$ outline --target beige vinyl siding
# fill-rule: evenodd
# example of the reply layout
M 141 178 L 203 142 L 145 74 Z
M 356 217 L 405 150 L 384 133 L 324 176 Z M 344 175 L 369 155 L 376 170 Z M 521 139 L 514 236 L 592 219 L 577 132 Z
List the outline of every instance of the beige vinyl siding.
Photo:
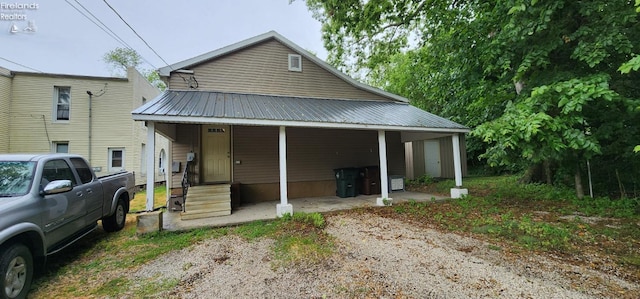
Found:
M 181 186 L 182 173 L 187 165 L 186 154 L 193 151 L 196 155 L 196 160 L 197 162 L 200 155 L 200 147 L 199 143 L 200 125 L 192 125 L 176 124 L 176 139 L 172 144 L 172 153 L 171 162 L 180 162 L 180 170 L 173 170 L 178 172 L 171 174 L 172 182 L 172 188 L 180 188 Z M 192 184 L 197 185 L 199 181 L 199 172 L 197 167 L 193 167 L 192 178 L 193 179 Z
M 134 71 L 128 74 L 129 78 L 111 78 L 48 74 L 16 73 L 14 77 L 12 101 L 11 107 L 10 152 L 34 152 L 38 153 L 51 152 L 52 142 L 69 142 L 69 152 L 81 155 L 87 159 L 94 168 L 100 169 L 95 175 L 102 176 L 109 173 L 109 148 L 124 148 L 125 170 L 136 172 L 136 184 L 140 185 L 146 183 L 146 176 L 142 176 L 141 150 L 142 144 L 146 142 L 146 129 L 143 122 L 133 122 L 130 111 L 142 104 L 142 97 L 152 99 L 159 94 L 158 90 L 150 86 L 141 75 Z M 71 88 L 70 113 L 70 120 L 66 122 L 53 121 L 55 86 L 66 86 Z M 157 137 L 155 161 L 161 149 L 168 150 L 168 141 L 163 137 Z M 89 96 L 86 91 L 91 91 L 93 95 L 91 101 L 91 138 L 89 138 Z M 164 180 L 164 176 L 157 169 L 155 181 Z M 89 150 L 89 139 L 91 139 L 91 150 Z
M 367 131 L 323 129 L 287 128 L 287 157 L 288 181 L 293 182 L 335 180 L 334 169 L 348 167 L 357 167 L 379 165 L 377 131 Z M 243 184 L 272 183 L 279 181 L 278 158 L 278 127 L 259 127 L 237 126 L 234 129 L 234 160 L 242 163 L 234 166 L 234 180 Z M 398 132 L 387 132 L 387 146 L 389 174 L 395 174 L 404 175 L 404 149 Z
M 190 89 L 186 82 L 192 75 L 197 82 L 199 90 L 210 90 L 231 92 L 264 94 L 336 99 L 355 99 L 390 100 L 381 96 L 357 88 L 353 86 L 310 61 L 302 56 L 302 72 L 288 71 L 288 55 L 297 53 L 276 40 L 272 39 L 264 42 L 189 68 L 194 71 L 193 75 L 184 73 L 178 74 L 172 71 L 168 86 L 172 89 Z
M 5 153 L 9 151 L 9 137 L 10 115 L 10 107 L 12 78 L 11 77 L 0 74 L 0 153 Z
M 143 160 L 147 156 L 142 154 L 142 144 L 147 144 L 147 128 L 144 122 L 136 122 L 132 121 L 131 111 L 137 108 L 143 104 L 143 98 L 151 102 L 160 92 L 157 88 L 153 86 L 138 72 L 134 68 L 129 68 L 127 74 L 130 84 L 130 89 L 131 95 L 128 101 L 124 101 L 120 111 L 126 119 L 131 125 L 130 127 L 133 147 L 137 146 L 133 152 L 127 154 L 132 160 L 130 166 L 140 174 L 136 176 L 136 184 L 140 185 L 146 183 L 147 172 L 146 169 L 142 169 L 144 165 Z M 155 138 L 154 169 L 154 182 L 165 181 L 165 174 L 160 171 L 158 161 L 160 151 L 164 149 L 165 153 L 168 153 L 169 145 L 168 139 L 156 133 Z

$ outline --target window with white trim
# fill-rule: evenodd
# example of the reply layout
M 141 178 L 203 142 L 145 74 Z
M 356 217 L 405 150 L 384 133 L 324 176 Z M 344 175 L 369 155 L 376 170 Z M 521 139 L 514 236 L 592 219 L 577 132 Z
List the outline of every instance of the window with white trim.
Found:
M 288 54 L 288 69 L 289 71 L 302 72 L 302 59 L 301 55 L 295 54 Z
M 53 152 L 58 153 L 69 153 L 69 142 L 67 141 L 56 141 L 58 142 L 53 142 L 52 149 Z
M 124 148 L 109 148 L 108 151 L 109 157 L 108 162 L 109 168 L 109 172 L 116 172 L 121 171 L 125 169 L 125 152 Z
M 71 102 L 70 93 L 70 87 L 56 86 L 54 88 L 54 113 L 53 117 L 55 121 L 70 121 L 70 100 Z

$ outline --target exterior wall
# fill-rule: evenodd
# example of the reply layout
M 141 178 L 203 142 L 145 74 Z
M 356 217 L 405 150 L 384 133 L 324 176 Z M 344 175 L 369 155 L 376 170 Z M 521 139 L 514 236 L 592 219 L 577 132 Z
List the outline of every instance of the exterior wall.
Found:
M 455 171 L 453 159 L 453 152 L 452 137 L 448 136 L 444 137 L 438 138 L 440 149 L 441 178 L 455 178 Z M 412 161 L 414 178 L 422 176 L 426 173 L 425 165 L 424 144 L 422 141 L 412 142 L 412 150 L 413 154 Z M 461 164 L 462 168 L 462 175 L 467 176 L 467 163 L 466 144 L 464 135 L 460 135 Z
M 0 152 L 9 152 L 9 140 L 10 114 L 10 110 L 12 83 L 12 79 L 8 70 L 0 68 Z
M 287 128 L 287 161 L 290 198 L 335 195 L 335 177 L 334 169 L 348 167 L 358 167 L 379 165 L 377 131 L 367 131 L 324 129 Z M 242 201 L 255 201 L 274 200 L 279 199 L 278 128 L 273 127 L 252 127 L 236 126 L 234 130 L 234 161 L 241 161 L 240 165 L 234 165 L 234 181 L 242 184 Z M 387 132 L 388 174 L 404 175 L 404 149 L 398 132 Z
M 155 90 L 135 71 L 129 71 L 129 78 L 112 78 L 30 73 L 18 72 L 14 74 L 11 104 L 11 125 L 9 134 L 10 142 L 8 152 L 51 152 L 53 142 L 69 142 L 69 152 L 79 154 L 87 158 L 100 176 L 108 174 L 109 148 L 123 148 L 125 153 L 124 162 L 124 169 L 136 172 L 136 184 L 145 184 L 146 177 L 142 168 L 141 155 L 142 144 L 146 142 L 146 129 L 143 122 L 135 123 L 131 117 L 131 111 L 142 103 L 142 96 L 150 100 L 159 94 L 159 90 Z M 53 122 L 54 100 L 54 86 L 67 86 L 71 87 L 70 120 L 66 122 Z M 169 142 L 163 137 L 157 137 L 157 154 L 164 147 L 166 153 Z M 156 181 L 165 180 L 161 172 L 156 172 Z M 89 115 L 89 96 L 87 91 L 91 91 L 91 119 Z
M 272 39 L 253 46 L 193 67 L 194 74 L 180 74 L 172 73 L 168 83 L 170 89 L 190 89 L 184 79 L 194 76 L 198 84 L 198 89 L 232 92 L 295 96 L 321 98 L 389 100 L 378 95 L 356 88 L 310 61 L 302 57 L 302 72 L 292 72 L 288 70 L 288 54 L 298 54 L 276 40 Z
M 186 159 L 187 153 L 192 152 L 196 154 L 196 164 L 200 155 L 200 125 L 192 125 L 176 124 L 176 139 L 172 144 L 172 155 L 170 163 L 174 163 L 178 162 L 180 165 L 180 169 L 173 169 L 174 172 L 171 174 L 172 184 L 172 188 L 180 188 L 181 184 L 182 174 L 187 166 L 187 161 Z M 199 168 L 194 165 L 189 170 L 191 174 L 190 181 L 195 185 L 199 184 Z
M 127 75 L 130 83 L 132 95 L 127 102 L 123 102 L 123 107 L 129 107 L 123 110 L 125 118 L 123 122 L 132 122 L 131 117 L 131 111 L 144 104 L 143 99 L 147 101 L 151 101 L 160 94 L 160 91 L 149 83 L 146 78 L 133 68 L 128 68 Z M 131 128 L 132 140 L 132 147 L 137 149 L 127 155 L 132 159 L 131 161 L 132 169 L 136 169 L 136 185 L 145 184 L 147 176 L 146 165 L 146 152 L 143 153 L 143 144 L 147 144 L 147 128 L 144 122 L 133 122 Z M 166 138 L 156 133 L 155 136 L 155 149 L 154 158 L 156 171 L 154 172 L 156 182 L 165 181 L 165 173 L 160 169 L 158 164 L 160 153 L 163 149 L 166 154 L 169 148 L 169 140 Z
M 334 169 L 339 168 L 379 165 L 377 131 L 367 131 L 324 129 L 287 128 L 287 140 L 288 194 L 291 198 L 335 195 L 336 187 Z M 279 199 L 278 127 L 232 126 L 232 161 L 239 161 L 240 164 L 233 164 L 232 173 L 233 181 L 241 184 L 241 195 L 244 202 L 266 201 Z M 178 124 L 176 130 L 177 139 L 172 143 L 173 156 L 172 161 L 181 163 L 180 172 L 172 173 L 172 186 L 179 189 L 188 151 L 196 153 L 196 163 L 191 169 L 192 173 L 191 180 L 192 184 L 197 185 L 199 181 L 199 169 L 198 158 L 200 154 L 200 125 L 188 125 Z M 387 132 L 388 171 L 390 175 L 404 175 L 404 145 L 400 142 L 400 132 Z

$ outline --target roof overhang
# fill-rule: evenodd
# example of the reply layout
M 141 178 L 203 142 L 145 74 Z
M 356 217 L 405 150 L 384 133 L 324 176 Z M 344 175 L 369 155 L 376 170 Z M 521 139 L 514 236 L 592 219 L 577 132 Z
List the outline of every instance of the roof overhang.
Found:
M 161 123 L 222 124 L 235 125 L 300 127 L 368 130 L 380 130 L 418 132 L 428 132 L 448 134 L 470 132 L 469 128 L 404 103 L 380 101 L 346 100 L 324 99 L 217 92 L 210 91 L 170 90 L 132 112 L 133 119 L 139 121 L 151 121 Z

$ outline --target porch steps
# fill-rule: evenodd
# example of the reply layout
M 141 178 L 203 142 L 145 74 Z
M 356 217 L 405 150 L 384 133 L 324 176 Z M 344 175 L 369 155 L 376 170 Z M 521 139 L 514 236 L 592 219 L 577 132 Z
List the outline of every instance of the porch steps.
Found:
M 186 198 L 185 207 L 185 212 L 181 212 L 181 219 L 183 220 L 198 219 L 219 216 L 231 215 L 231 199 L 230 184 L 221 184 L 219 185 L 202 185 L 189 187 Z

